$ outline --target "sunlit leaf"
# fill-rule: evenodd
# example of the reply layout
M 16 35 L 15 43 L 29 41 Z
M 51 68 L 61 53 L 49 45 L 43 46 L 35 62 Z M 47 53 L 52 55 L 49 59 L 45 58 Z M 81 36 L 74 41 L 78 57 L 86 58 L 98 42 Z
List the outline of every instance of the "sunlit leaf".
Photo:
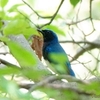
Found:
M 49 98 L 50 97 L 55 98 L 55 95 L 56 97 L 59 93 L 59 91 L 55 89 L 46 87 L 45 89 L 44 87 L 42 88 L 41 86 L 40 90 L 41 90 L 47 94 Z M 51 93 L 51 91 L 52 91 L 52 92 Z M 58 100 L 58 99 L 57 98 L 57 100 Z
M 2 92 L 7 92 L 8 81 L 3 77 L 1 75 L 0 80 L 0 90 L 4 91 Z
M 11 81 L 4 79 L 6 78 L 0 77 L 0 90 L 7 93 L 8 94 L 10 99 L 6 98 L 8 99 L 5 98 L 1 100 L 30 100 L 28 99 L 33 100 L 33 97 L 28 93 L 24 93 L 19 90 L 18 85 L 14 82 L 10 80 Z M 12 96 L 12 94 L 13 94 L 13 95 Z M 0 97 L 0 99 L 1 99 L 1 98 Z
M 0 12 L 0 19 L 7 21 L 7 20 L 11 20 L 13 18 L 10 16 L 8 16 L 6 11 L 2 10 Z
M 22 71 L 23 75 L 29 78 L 29 79 L 36 80 L 34 81 L 41 79 L 43 75 L 44 77 L 48 72 L 45 70 L 39 70 L 35 68 L 28 68 L 23 70 Z
M 0 20 L 0 31 L 2 29 L 3 25 L 3 23 L 1 19 Z
M 5 15 L 5 12 L 4 11 L 0 11 L 0 18 L 2 18 L 3 19 Z
M 13 74 L 19 73 L 19 70 L 17 68 L 13 68 L 13 65 L 11 69 L 11 66 L 9 69 L 8 67 L 2 68 L 0 70 L 0 75 L 4 75 Z
M 94 91 L 95 94 L 100 96 L 100 90 L 99 92 L 100 89 L 98 88 L 100 84 L 97 82 L 93 82 L 88 86 L 86 85 L 83 87 L 85 91 L 90 91 L 90 93 L 93 89 Z
M 1 38 L 0 36 L 0 40 L 3 42 L 8 42 L 9 40 L 7 37 L 3 36 Z
M 50 26 L 46 26 L 45 28 L 53 30 L 54 32 L 61 35 L 65 35 L 64 31 L 58 28 L 60 27 L 53 25 L 48 25 Z
M 70 0 L 70 3 L 74 6 L 78 5 L 76 4 L 81 0 Z
M 38 35 L 37 30 L 34 28 L 28 27 L 30 28 L 25 28 L 23 31 L 23 35 L 27 38 L 28 38 L 32 35 Z
M 9 47 L 11 51 L 11 52 L 15 58 L 16 58 L 19 63 L 21 67 L 32 67 L 36 64 L 36 60 L 34 56 L 33 56 L 31 52 L 27 51 L 27 50 L 16 43 L 11 41 L 10 40 L 7 44 Z
M 79 99 L 79 95 L 78 95 L 73 91 L 65 90 L 64 92 L 63 90 L 64 97 L 68 99 L 69 100 L 74 100 L 72 99 L 78 100 Z
M 8 24 L 8 25 L 4 27 L 4 32 L 3 32 L 5 36 L 7 36 L 13 34 L 18 35 L 19 34 L 23 34 L 27 39 L 32 35 L 38 35 L 38 33 L 36 29 L 30 26 L 28 22 L 26 22 L 28 21 L 22 18 L 16 18 L 18 19 L 11 20 Z
M 21 91 L 20 92 L 18 86 L 14 82 L 11 82 L 9 81 L 9 83 L 7 87 L 7 92 L 12 100 L 23 100 L 24 99 L 24 100 L 29 100 L 30 99 L 30 94 L 28 93 L 25 94 L 25 93 L 22 93 Z M 12 95 L 13 94 L 13 95 Z M 32 97 L 32 96 L 31 96 Z M 32 99 L 32 98 L 31 99 Z
M 9 0 L 0 0 L 0 4 L 3 9 L 6 5 L 7 5 L 8 1 Z
M 62 17 L 59 13 L 55 18 L 55 19 L 62 18 Z
M 25 19 L 18 19 L 10 21 L 6 27 L 4 29 L 4 34 L 7 35 L 14 34 L 18 34 L 23 33 L 23 30 L 27 28 L 28 26 L 29 28 L 29 24 L 26 20 L 25 22 Z

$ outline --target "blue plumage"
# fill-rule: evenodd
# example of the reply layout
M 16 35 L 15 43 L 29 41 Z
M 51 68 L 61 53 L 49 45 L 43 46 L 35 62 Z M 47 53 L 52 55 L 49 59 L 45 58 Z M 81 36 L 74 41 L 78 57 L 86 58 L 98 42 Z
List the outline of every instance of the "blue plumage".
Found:
M 44 40 L 43 51 L 43 55 L 44 59 L 49 61 L 52 65 L 54 65 L 55 68 L 57 64 L 58 65 L 63 66 L 63 69 L 65 70 L 59 70 L 62 68 L 56 68 L 57 72 L 63 74 L 67 73 L 68 74 L 72 76 L 76 76 L 75 75 L 72 69 L 71 68 L 70 62 L 69 61 L 67 55 L 64 50 L 61 46 L 58 41 L 58 37 L 57 36 L 53 31 L 49 30 L 37 30 L 42 33 Z M 53 60 L 53 54 L 55 56 Z

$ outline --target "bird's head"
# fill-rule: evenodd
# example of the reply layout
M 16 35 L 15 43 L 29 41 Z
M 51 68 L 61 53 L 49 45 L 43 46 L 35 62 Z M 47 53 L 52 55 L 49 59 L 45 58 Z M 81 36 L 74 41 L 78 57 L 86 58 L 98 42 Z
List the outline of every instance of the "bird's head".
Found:
M 44 41 L 45 42 L 52 42 L 50 41 L 55 40 L 56 41 L 57 40 L 58 42 L 58 38 L 56 34 L 56 32 L 55 34 L 52 30 L 48 30 L 47 29 L 43 30 L 36 30 L 38 31 L 43 35 Z

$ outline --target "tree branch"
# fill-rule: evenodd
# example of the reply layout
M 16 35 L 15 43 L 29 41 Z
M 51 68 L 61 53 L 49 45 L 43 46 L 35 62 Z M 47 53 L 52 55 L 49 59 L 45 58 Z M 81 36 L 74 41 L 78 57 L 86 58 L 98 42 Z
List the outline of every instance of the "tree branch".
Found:
M 40 28 L 41 28 L 47 25 L 50 25 L 56 16 L 60 8 L 64 1 L 65 0 L 61 0 L 61 1 L 55 13 L 51 16 L 42 16 L 37 13 L 28 3 L 23 0 L 22 1 L 34 12 L 37 16 L 45 19 L 46 18 L 51 18 L 49 22 L 40 26 L 37 27 Z
M 0 58 L 0 62 L 5 65 L 9 67 L 12 67 L 20 69 L 20 67 L 7 61 Z
M 36 89 L 42 86 L 44 86 L 49 83 L 51 83 L 58 80 L 65 79 L 70 82 L 77 82 L 83 84 L 90 84 L 86 81 L 80 80 L 74 77 L 67 75 L 61 75 L 57 76 L 51 75 L 53 76 L 50 76 L 39 82 L 33 85 L 29 90 L 29 92 L 31 92 Z
M 58 41 L 61 43 L 73 43 L 78 44 L 83 43 L 84 44 L 89 44 L 84 46 L 85 47 L 80 48 L 80 49 L 76 54 L 71 61 L 71 62 L 75 60 L 86 51 L 96 48 L 100 48 L 100 41 L 98 40 L 96 40 L 92 42 L 86 41 Z
M 52 17 L 49 22 L 39 27 L 41 28 L 47 25 L 50 25 L 56 16 L 63 3 L 64 1 L 65 0 L 61 0 L 61 1 L 56 11 Z
M 95 47 L 100 48 L 100 40 L 96 40 L 92 42 L 86 41 L 72 41 L 68 40 L 70 41 L 66 40 L 68 41 L 58 41 L 61 43 L 72 43 L 79 44 L 83 44 L 81 43 L 86 44 L 93 45 Z
M 81 20 L 74 22 L 69 22 L 71 23 L 66 22 L 66 25 L 70 25 L 68 26 L 72 25 L 77 24 L 81 22 L 89 19 L 91 17 L 86 17 L 88 18 L 85 18 Z
M 95 91 L 93 92 L 92 90 L 86 91 L 84 91 L 86 90 L 82 88 L 84 87 L 80 88 L 79 84 L 80 82 L 81 84 L 80 85 L 87 85 L 87 86 L 92 84 L 92 82 L 100 82 L 100 78 L 95 78 L 88 80 L 83 80 L 77 79 L 67 75 L 61 75 L 59 76 L 50 76 L 44 79 L 41 79 L 43 80 L 39 82 L 34 84 L 30 83 L 31 84 L 19 84 L 21 83 L 18 84 L 20 88 L 25 88 L 29 90 L 29 93 L 33 92 L 35 90 L 40 87 L 53 88 L 53 89 L 64 90 L 69 90 L 79 94 L 82 94 L 90 96 L 94 95 L 97 96 L 95 93 Z M 70 78 L 74 81 L 72 82 L 68 82 L 68 83 L 61 81 L 61 79 L 65 79 L 65 78 L 69 80 Z M 56 81 L 58 82 L 55 82 Z

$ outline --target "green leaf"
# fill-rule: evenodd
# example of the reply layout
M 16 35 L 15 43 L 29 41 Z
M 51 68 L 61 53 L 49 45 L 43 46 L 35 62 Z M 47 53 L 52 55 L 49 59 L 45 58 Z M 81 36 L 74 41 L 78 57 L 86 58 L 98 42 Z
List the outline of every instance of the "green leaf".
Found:
M 3 8 L 7 5 L 8 1 L 9 0 L 0 0 L 1 7 Z
M 2 29 L 3 25 L 3 23 L 1 19 L 0 20 L 0 31 Z
M 26 28 L 23 30 L 23 34 L 27 39 L 32 35 L 38 35 L 38 33 L 36 29 L 34 28 L 28 27 L 30 28 Z
M 19 63 L 21 67 L 32 67 L 36 65 L 36 60 L 32 53 L 28 51 L 24 48 L 16 43 L 12 41 L 8 41 L 10 42 L 7 42 L 8 47 L 9 45 L 10 50 L 13 55 L 17 60 Z
M 78 100 L 79 100 L 79 95 L 78 95 L 73 91 L 65 90 L 64 92 L 63 90 L 63 95 L 64 95 L 66 99 L 71 100 L 75 100 L 73 99 Z M 67 95 L 66 96 L 66 94 L 67 94 Z
M 22 71 L 23 75 L 30 79 L 34 80 L 35 81 L 39 80 L 44 76 L 48 74 L 49 73 L 45 70 L 39 70 L 35 68 L 24 68 Z
M 58 94 L 59 96 L 59 91 L 55 89 L 47 87 L 41 87 L 40 90 L 47 94 L 48 97 L 51 97 L 55 99 L 53 100 L 59 100 L 54 98 L 57 97 Z M 62 98 L 62 100 L 63 100 L 63 99 Z
M 1 76 L 0 79 L 0 90 L 4 91 L 2 92 L 7 92 L 7 88 L 9 83 L 9 81 L 5 79 L 5 78 Z
M 22 34 L 27 38 L 31 37 L 30 36 L 35 34 L 38 35 L 38 33 L 36 29 L 31 27 L 30 25 L 29 27 L 29 22 L 28 24 L 27 20 L 21 18 L 20 20 L 19 18 L 17 19 L 11 20 L 8 24 L 8 25 L 4 27 L 4 32 L 3 32 L 5 36 L 7 36 L 13 34 L 15 35 Z
M 0 91 L 7 93 L 9 96 L 6 97 L 9 97 L 7 98 L 5 98 L 1 99 L 1 96 L 0 99 L 1 100 L 34 100 L 34 99 L 31 94 L 30 96 L 30 93 L 24 93 L 20 91 L 18 85 L 14 82 L 10 80 L 10 81 L 5 79 L 4 77 L 0 77 Z M 12 94 L 13 94 L 13 95 L 12 96 Z M 3 97 L 4 97 L 4 96 L 3 95 Z M 8 98 L 9 98 L 11 98 L 9 99 Z
M 75 7 L 80 0 L 70 0 L 70 3 Z
M 58 26 L 53 25 L 49 25 L 44 28 L 47 28 L 53 30 L 54 32 L 61 35 L 65 35 L 64 31 L 58 28 Z
M 58 15 L 54 18 L 57 20 L 58 19 L 62 19 L 62 16 L 60 14 L 56 14 Z
M 17 69 L 13 68 L 13 65 L 11 69 L 11 67 L 9 68 L 10 67 L 1 68 L 0 71 L 0 75 L 4 75 L 13 74 L 19 73 L 19 70 L 16 68 Z
M 10 16 L 8 16 L 7 12 L 3 10 L 1 10 L 0 13 L 0 19 L 7 21 L 12 19 L 12 17 Z
M 4 19 L 5 15 L 6 16 L 4 11 L 0 11 L 0 18 L 3 19 Z
M 1 38 L 0 36 L 0 40 L 3 42 L 8 42 L 9 41 L 8 37 L 2 36 Z
M 4 34 L 7 35 L 14 34 L 18 34 L 23 33 L 23 30 L 27 27 L 29 27 L 29 23 L 24 19 L 17 19 L 10 21 L 6 27 L 4 29 Z

